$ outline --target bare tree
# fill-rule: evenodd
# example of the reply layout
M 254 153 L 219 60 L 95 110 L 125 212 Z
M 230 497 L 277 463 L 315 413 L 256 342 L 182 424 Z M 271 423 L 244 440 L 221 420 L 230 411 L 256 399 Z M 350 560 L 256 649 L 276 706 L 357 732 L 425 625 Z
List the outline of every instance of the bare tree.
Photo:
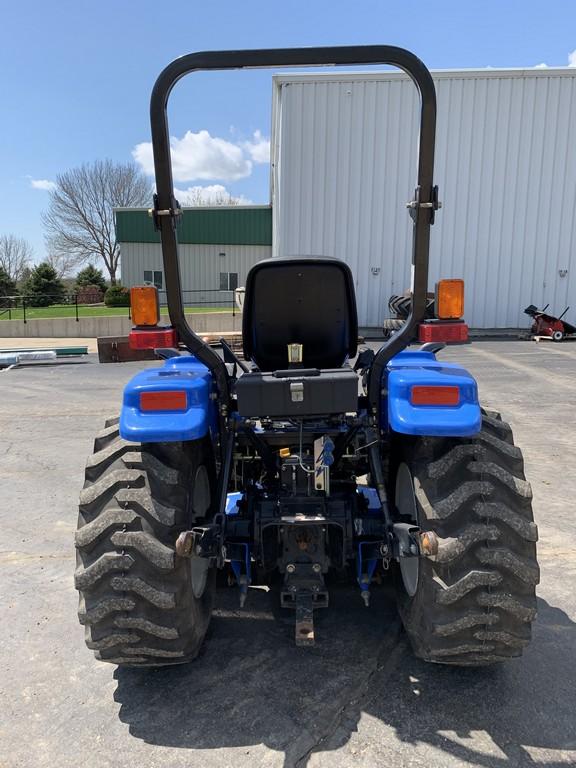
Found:
M 46 242 L 48 254 L 45 260 L 48 263 L 55 269 L 60 279 L 72 277 L 87 258 L 80 257 L 76 254 L 68 250 L 65 244 L 60 245 L 59 237 L 47 237 Z
M 213 191 L 200 187 L 193 187 L 184 191 L 175 191 L 176 196 L 182 205 L 186 207 L 230 206 L 235 206 L 240 205 L 242 199 L 234 197 L 225 190 L 219 190 Z
M 21 280 L 25 271 L 30 265 L 32 261 L 34 253 L 30 244 L 23 238 L 12 235 L 4 235 L 0 237 L 0 268 L 4 269 L 12 281 L 16 283 Z
M 230 193 L 226 192 L 216 194 L 213 198 L 206 203 L 206 205 L 211 206 L 235 206 L 240 205 L 242 199 L 233 197 Z
M 116 164 L 109 159 L 83 165 L 57 176 L 56 187 L 50 194 L 49 210 L 43 216 L 47 246 L 52 259 L 59 259 L 68 263 L 71 258 L 75 260 L 75 266 L 90 259 L 101 258 L 109 274 L 111 285 L 115 284 L 120 255 L 119 245 L 116 241 L 113 208 L 118 207 L 141 207 L 149 204 L 151 199 L 151 187 L 146 177 L 133 163 Z

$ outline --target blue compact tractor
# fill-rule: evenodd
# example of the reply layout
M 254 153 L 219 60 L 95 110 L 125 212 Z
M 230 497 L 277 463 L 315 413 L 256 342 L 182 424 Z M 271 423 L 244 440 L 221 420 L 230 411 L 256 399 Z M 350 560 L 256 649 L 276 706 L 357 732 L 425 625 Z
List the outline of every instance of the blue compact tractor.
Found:
M 277 591 L 281 608 L 294 611 L 296 644 L 315 643 L 314 614 L 329 607 L 329 585 L 346 577 L 357 584 L 358 598 L 369 608 L 371 592 L 389 571 L 395 586 L 399 612 L 416 656 L 429 661 L 458 665 L 484 665 L 518 656 L 529 641 L 538 579 L 530 485 L 525 480 L 522 455 L 508 426 L 497 413 L 480 408 L 475 380 L 463 367 L 438 360 L 439 344 L 407 349 L 427 307 L 429 235 L 439 203 L 433 177 L 436 106 L 432 77 L 420 60 L 402 48 L 366 47 L 209 52 L 187 55 L 171 63 L 158 77 L 151 98 L 151 121 L 157 190 L 152 215 L 161 236 L 171 328 L 159 328 L 155 288 L 133 289 L 133 347 L 154 349 L 164 364 L 141 371 L 126 385 L 120 417 L 109 420 L 97 437 L 80 499 L 76 581 L 87 644 L 101 660 L 128 666 L 155 666 L 188 662 L 198 654 L 209 626 L 219 568 L 236 582 L 240 607 L 250 598 L 250 585 L 267 584 Z M 333 258 L 275 258 L 256 264 L 247 275 L 243 312 L 243 359 L 222 341 L 221 352 L 210 347 L 188 325 L 183 308 L 177 250 L 179 204 L 174 198 L 166 109 L 172 86 L 190 71 L 283 66 L 393 64 L 411 76 L 421 96 L 417 189 L 407 207 L 413 223 L 411 310 L 404 324 L 378 351 L 357 351 L 358 331 L 353 275 L 346 264 Z M 450 280 L 436 301 L 459 304 Z

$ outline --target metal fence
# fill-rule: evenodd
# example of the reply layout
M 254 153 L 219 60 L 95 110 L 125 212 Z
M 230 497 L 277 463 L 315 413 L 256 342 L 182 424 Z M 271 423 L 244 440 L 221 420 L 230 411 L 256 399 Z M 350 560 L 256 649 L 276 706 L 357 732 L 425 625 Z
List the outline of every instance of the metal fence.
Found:
M 234 317 L 238 309 L 235 300 L 235 294 L 233 290 L 206 289 L 208 290 L 197 289 L 199 290 L 186 290 L 182 291 L 182 298 L 184 307 L 195 308 L 200 308 L 204 306 L 221 309 L 230 309 Z M 165 290 L 158 290 L 161 308 L 167 305 Z
M 78 293 L 72 293 L 66 295 L 62 301 L 62 294 L 56 295 L 47 294 L 42 298 L 50 301 L 50 303 L 39 305 L 37 297 L 24 295 L 10 296 L 0 296 L 0 320 L 10 319 L 21 319 L 26 323 L 31 309 L 48 310 L 46 309 L 55 310 L 62 309 L 62 317 L 72 316 L 79 322 L 79 307 L 88 306 L 94 306 L 83 304 L 78 302 Z M 60 316 L 51 311 L 48 316 L 53 317 Z
M 22 319 L 25 324 L 34 310 L 49 310 L 46 314 L 39 312 L 38 317 L 74 317 L 77 322 L 84 316 L 94 316 L 98 314 L 98 309 L 102 309 L 102 315 L 109 314 L 105 303 L 91 304 L 83 302 L 79 293 L 68 293 L 62 302 L 62 295 L 44 295 L 44 299 L 55 301 L 46 305 L 38 306 L 36 297 L 23 295 L 11 296 L 0 296 L 0 320 Z M 213 309 L 231 310 L 233 317 L 237 313 L 237 307 L 233 291 L 222 291 L 218 289 L 188 290 L 182 292 L 184 308 L 199 309 L 206 307 Z M 166 291 L 158 291 L 161 311 L 166 310 Z M 124 308 L 120 307 L 111 307 L 117 310 L 125 309 L 127 318 L 131 318 L 131 310 L 129 306 Z M 91 309 L 86 313 L 82 311 L 86 308 Z M 119 311 L 113 314 L 120 315 L 124 313 Z

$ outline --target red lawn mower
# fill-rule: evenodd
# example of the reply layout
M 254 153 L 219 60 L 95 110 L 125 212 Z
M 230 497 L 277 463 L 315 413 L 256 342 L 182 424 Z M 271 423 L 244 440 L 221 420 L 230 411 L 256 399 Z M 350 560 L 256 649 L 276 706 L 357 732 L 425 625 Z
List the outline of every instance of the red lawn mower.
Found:
M 570 336 L 576 336 L 576 327 L 562 319 L 566 314 L 569 308 L 568 306 L 558 318 L 545 312 L 549 305 L 547 304 L 541 311 L 534 305 L 530 305 L 523 311 L 528 315 L 534 319 L 531 329 L 532 336 L 539 336 L 550 337 L 554 341 L 559 342 Z

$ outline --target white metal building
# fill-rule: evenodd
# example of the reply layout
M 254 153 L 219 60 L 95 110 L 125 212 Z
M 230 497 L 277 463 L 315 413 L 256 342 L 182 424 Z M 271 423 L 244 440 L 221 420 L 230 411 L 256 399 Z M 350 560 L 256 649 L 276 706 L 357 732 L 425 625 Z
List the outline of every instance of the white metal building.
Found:
M 438 94 L 438 114 L 435 182 L 439 185 L 443 207 L 432 230 L 430 276 L 431 287 L 439 277 L 463 277 L 466 285 L 466 321 L 474 328 L 526 327 L 529 321 L 522 311 L 531 302 L 561 312 L 570 303 L 576 312 L 576 152 L 574 134 L 576 123 L 576 69 L 485 70 L 433 72 Z M 283 74 L 274 77 L 272 156 L 273 255 L 307 254 L 336 256 L 350 263 L 356 278 L 360 325 L 378 326 L 387 313 L 387 297 L 409 287 L 411 222 L 404 204 L 413 196 L 416 173 L 418 110 L 418 91 L 405 74 L 385 71 L 365 74 Z

